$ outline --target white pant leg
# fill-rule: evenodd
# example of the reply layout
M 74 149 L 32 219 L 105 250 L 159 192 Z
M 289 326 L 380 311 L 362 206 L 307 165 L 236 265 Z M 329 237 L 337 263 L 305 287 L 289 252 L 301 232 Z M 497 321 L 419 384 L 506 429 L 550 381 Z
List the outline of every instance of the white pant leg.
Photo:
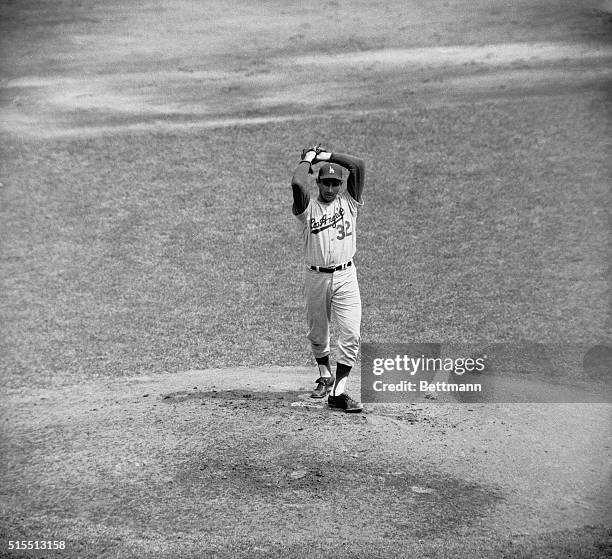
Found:
M 331 302 L 332 316 L 338 330 L 338 347 L 339 353 L 338 362 L 351 366 L 355 364 L 360 345 L 361 301 L 356 269 L 354 265 L 345 270 L 334 273 Z
M 331 292 L 332 278 L 333 274 L 329 274 L 306 269 L 304 277 L 304 287 L 303 292 L 305 304 L 308 331 L 307 338 L 310 341 L 313 353 L 316 359 L 330 354 L 330 330 L 331 308 Z

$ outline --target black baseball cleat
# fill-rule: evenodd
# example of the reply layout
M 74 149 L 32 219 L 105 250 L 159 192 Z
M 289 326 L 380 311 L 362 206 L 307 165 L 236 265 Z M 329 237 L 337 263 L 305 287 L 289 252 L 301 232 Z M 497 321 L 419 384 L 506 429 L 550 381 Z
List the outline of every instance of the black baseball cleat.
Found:
M 353 413 L 357 413 L 362 412 L 363 408 L 362 404 L 354 400 L 346 393 L 342 393 L 341 395 L 335 396 L 330 395 L 328 398 L 328 403 L 329 407 L 342 409 L 346 412 Z
M 311 398 L 324 398 L 331 391 L 335 381 L 335 377 L 333 375 L 329 377 L 319 377 L 316 381 L 317 385 L 311 393 Z

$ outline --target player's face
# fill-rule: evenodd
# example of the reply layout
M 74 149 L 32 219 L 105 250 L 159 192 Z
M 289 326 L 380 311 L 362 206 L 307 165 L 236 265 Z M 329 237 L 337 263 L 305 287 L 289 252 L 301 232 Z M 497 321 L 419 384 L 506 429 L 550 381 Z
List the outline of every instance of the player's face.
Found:
M 342 182 L 335 179 L 318 179 L 317 182 L 320 194 L 320 197 L 323 201 L 328 203 L 333 201 L 338 194 Z

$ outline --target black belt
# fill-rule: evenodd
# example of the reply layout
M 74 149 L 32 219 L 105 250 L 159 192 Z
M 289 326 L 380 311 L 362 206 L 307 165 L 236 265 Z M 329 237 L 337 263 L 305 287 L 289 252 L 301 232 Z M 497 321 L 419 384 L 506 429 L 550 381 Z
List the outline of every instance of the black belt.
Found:
M 343 270 L 351 266 L 352 266 L 352 261 L 350 261 L 346 263 L 335 267 L 326 267 L 314 266 L 310 266 L 310 269 L 318 272 L 329 273 L 334 273 L 332 272 Z

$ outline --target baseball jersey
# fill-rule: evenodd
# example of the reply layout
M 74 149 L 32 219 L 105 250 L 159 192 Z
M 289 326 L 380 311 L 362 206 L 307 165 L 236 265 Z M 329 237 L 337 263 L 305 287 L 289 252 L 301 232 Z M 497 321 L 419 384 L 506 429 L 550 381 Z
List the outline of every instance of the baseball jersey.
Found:
M 326 267 L 338 266 L 347 262 L 352 259 L 356 251 L 356 221 L 358 208 L 364 202 L 358 202 L 346 191 L 338 194 L 334 200 L 329 203 L 322 202 L 317 198 L 311 197 L 305 211 L 296 216 L 299 221 L 300 232 L 303 240 L 303 248 L 305 264 Z

